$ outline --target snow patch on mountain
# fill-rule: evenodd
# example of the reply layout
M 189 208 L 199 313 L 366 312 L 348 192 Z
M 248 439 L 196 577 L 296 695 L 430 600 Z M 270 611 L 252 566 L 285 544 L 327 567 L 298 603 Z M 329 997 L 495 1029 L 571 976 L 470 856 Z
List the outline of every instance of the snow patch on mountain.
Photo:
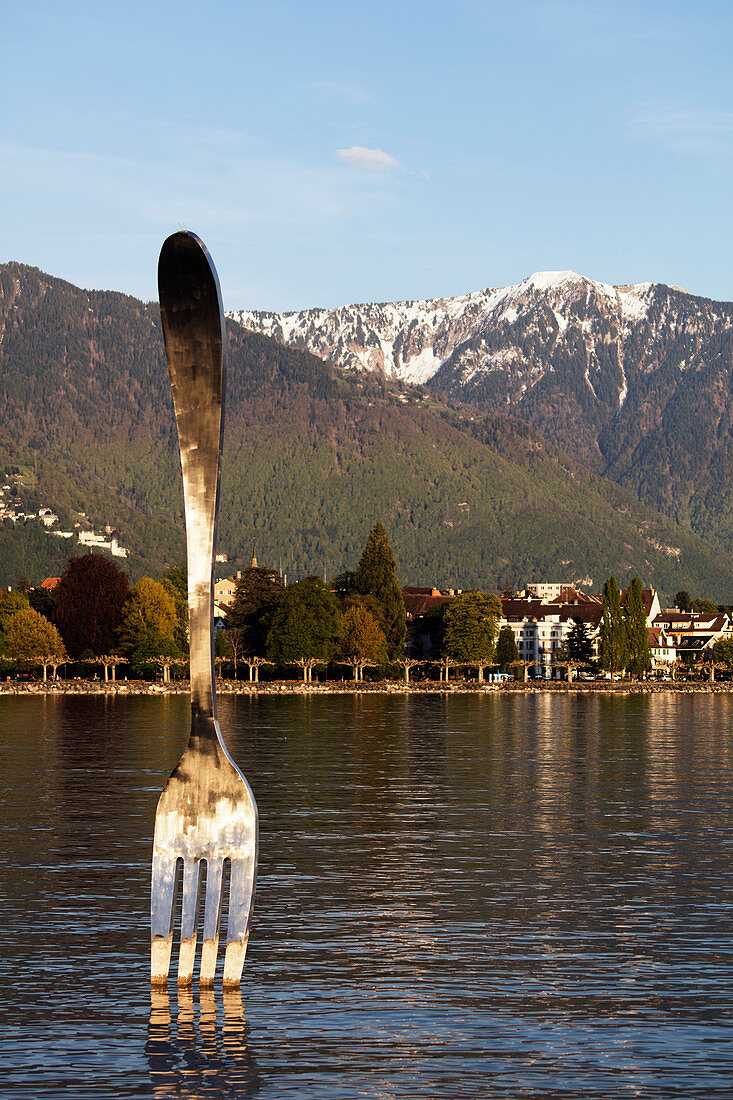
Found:
M 587 362 L 582 369 L 590 392 L 597 396 L 596 373 L 607 368 L 609 356 L 617 358 L 617 409 L 623 406 L 629 390 L 623 363 L 624 345 L 631 335 L 648 323 L 650 307 L 668 288 L 648 283 L 614 287 L 567 270 L 535 272 L 516 285 L 481 290 L 454 297 L 381 303 L 353 304 L 330 310 L 319 308 L 281 314 L 243 310 L 227 314 L 245 327 L 291 346 L 303 348 L 348 370 L 377 372 L 410 383 L 427 383 L 439 373 L 451 373 L 457 384 L 476 384 L 483 374 L 499 372 L 526 384 L 521 392 L 534 387 L 545 374 L 554 370 L 553 358 L 565 347 L 568 355 L 577 355 L 579 347 L 585 345 Z

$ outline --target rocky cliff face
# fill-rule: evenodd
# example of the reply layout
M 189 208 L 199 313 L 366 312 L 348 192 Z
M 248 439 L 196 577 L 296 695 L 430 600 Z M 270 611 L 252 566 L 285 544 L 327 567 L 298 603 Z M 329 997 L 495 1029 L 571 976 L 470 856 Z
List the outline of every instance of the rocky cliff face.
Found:
M 426 383 L 443 370 L 462 384 L 476 383 L 480 376 L 498 372 L 538 379 L 549 367 L 553 352 L 571 344 L 580 333 L 591 354 L 606 341 L 609 330 L 623 338 L 644 322 L 660 292 L 673 289 L 646 284 L 616 288 L 567 272 L 535 273 L 517 286 L 484 290 L 454 298 L 346 306 L 329 311 L 317 309 L 281 314 L 239 310 L 231 315 L 245 327 L 266 334 L 283 343 L 305 347 L 347 369 L 376 370 L 405 381 Z M 625 396 L 622 368 L 619 392 L 621 403 Z M 676 290 L 677 294 L 696 302 L 702 301 Z M 585 382 L 593 392 L 593 381 L 588 377 Z
M 493 291 L 479 291 L 462 297 L 411 302 L 352 305 L 333 310 L 312 309 L 294 313 L 279 314 L 239 310 L 230 315 L 246 328 L 260 332 L 282 343 L 305 348 L 345 369 L 375 371 L 412 383 L 424 383 L 433 376 L 461 342 L 471 337 L 479 329 Z

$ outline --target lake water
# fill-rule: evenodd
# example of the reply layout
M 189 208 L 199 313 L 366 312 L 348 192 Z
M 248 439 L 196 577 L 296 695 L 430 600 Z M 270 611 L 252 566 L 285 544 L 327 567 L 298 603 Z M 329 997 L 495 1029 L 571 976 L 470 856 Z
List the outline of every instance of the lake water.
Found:
M 260 878 L 241 995 L 176 993 L 150 1000 L 148 907 L 152 827 L 157 797 L 188 736 L 186 697 L 0 697 L 2 1013 L 2 1097 L 304 1097 L 733 1096 L 733 696 L 533 695 L 493 696 L 224 697 L 219 717 L 227 744 L 253 786 L 261 814 Z

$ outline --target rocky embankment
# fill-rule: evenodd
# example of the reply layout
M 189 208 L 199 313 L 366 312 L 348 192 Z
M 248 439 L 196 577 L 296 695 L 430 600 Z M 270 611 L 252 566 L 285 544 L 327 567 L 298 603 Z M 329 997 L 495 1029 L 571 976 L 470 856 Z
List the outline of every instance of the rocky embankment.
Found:
M 562 682 L 488 684 L 471 681 L 454 681 L 446 684 L 435 681 L 408 683 L 397 681 L 364 682 L 344 681 L 319 681 L 308 683 L 296 681 L 251 682 L 247 681 L 217 680 L 217 694 L 308 695 L 335 694 L 434 694 L 591 693 L 637 694 L 664 693 L 733 693 L 733 682 L 716 683 L 702 682 L 621 682 L 612 684 L 608 682 L 585 682 L 569 684 Z M 172 695 L 187 694 L 190 690 L 188 680 L 169 683 L 136 681 L 61 680 L 56 682 L 10 681 L 0 683 L 0 695 Z

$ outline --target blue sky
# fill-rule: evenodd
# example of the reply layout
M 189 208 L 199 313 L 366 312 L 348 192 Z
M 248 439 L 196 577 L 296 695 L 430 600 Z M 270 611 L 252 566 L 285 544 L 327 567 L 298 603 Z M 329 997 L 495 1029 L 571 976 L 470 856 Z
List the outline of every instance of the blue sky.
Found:
M 83 287 L 114 289 L 154 299 L 157 255 L 164 237 L 180 227 L 193 228 L 206 241 L 219 271 L 226 308 L 277 309 L 447 295 L 516 282 L 536 270 L 569 268 L 607 282 L 665 281 L 714 298 L 733 300 L 731 205 L 733 166 L 733 5 L 727 2 L 528 0 L 442 3 L 221 2 L 11 2 L 3 4 L 0 52 L 0 211 L 0 259 L 32 264 Z

